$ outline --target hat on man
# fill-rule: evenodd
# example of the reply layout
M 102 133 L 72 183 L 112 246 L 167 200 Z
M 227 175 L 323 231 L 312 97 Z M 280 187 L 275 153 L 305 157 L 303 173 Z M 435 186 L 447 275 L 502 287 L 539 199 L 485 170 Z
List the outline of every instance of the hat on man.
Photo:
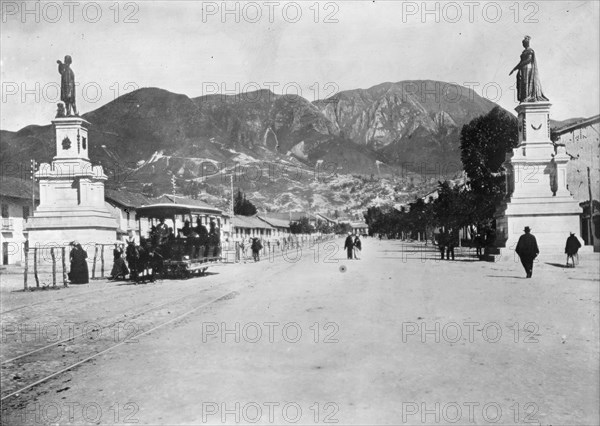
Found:
M 525 226 L 524 231 L 525 232 L 527 233 L 531 231 L 530 227 L 529 226 Z

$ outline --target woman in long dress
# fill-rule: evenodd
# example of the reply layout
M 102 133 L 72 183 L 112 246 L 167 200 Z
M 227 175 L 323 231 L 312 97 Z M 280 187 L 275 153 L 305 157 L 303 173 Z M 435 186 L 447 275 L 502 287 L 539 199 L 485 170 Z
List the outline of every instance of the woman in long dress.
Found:
M 548 101 L 548 99 L 544 96 L 540 82 L 536 59 L 534 50 L 529 46 L 531 37 L 526 35 L 522 43 L 525 49 L 520 56 L 520 61 L 511 71 L 509 75 L 518 70 L 517 77 L 517 97 L 519 102 L 533 102 Z
M 79 243 L 74 241 L 70 244 L 72 248 L 70 252 L 70 266 L 69 279 L 71 283 L 76 284 L 85 284 L 89 283 L 89 277 L 88 266 L 86 261 L 87 257 L 87 253 L 86 252 Z
M 122 257 L 123 253 L 123 249 L 116 244 L 115 243 L 115 247 L 113 251 L 113 256 L 114 260 L 113 267 L 111 273 L 111 279 L 117 279 L 120 277 L 125 280 L 125 276 L 129 274 L 129 270 L 126 264 L 124 259 Z

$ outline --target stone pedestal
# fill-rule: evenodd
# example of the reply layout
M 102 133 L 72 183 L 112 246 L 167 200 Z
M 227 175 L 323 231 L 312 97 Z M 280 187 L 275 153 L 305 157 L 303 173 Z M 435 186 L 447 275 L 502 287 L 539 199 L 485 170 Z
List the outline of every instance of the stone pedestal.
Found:
M 107 178 L 101 166 L 92 166 L 88 156 L 88 122 L 81 117 L 64 117 L 53 120 L 56 137 L 56 155 L 51 164 L 43 163 L 35 174 L 40 186 L 40 203 L 27 224 L 28 238 L 30 247 L 38 246 L 59 245 L 75 240 L 82 244 L 105 243 L 115 243 L 117 223 L 105 205 L 104 196 L 104 182 Z
M 541 254 L 548 253 L 563 253 L 565 242 L 571 231 L 580 236 L 580 216 L 583 211 L 567 189 L 567 165 L 569 158 L 563 146 L 554 146 L 550 139 L 550 102 L 537 102 L 535 103 L 522 103 L 517 107 L 519 132 L 519 145 L 506 155 L 506 160 L 503 165 L 506 171 L 507 197 L 496 213 L 497 243 L 502 252 L 513 251 L 525 226 L 529 226 L 537 239 Z

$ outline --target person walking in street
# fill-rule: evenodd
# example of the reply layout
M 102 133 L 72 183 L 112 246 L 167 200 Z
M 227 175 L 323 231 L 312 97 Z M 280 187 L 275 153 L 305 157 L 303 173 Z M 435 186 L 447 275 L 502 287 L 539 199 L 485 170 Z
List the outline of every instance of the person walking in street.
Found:
M 260 260 L 260 251 L 263 247 L 259 239 L 255 237 L 253 239 L 251 247 L 254 261 L 257 262 Z
M 87 253 L 78 242 L 74 241 L 70 243 L 71 248 L 70 255 L 70 266 L 69 279 L 71 283 L 76 284 L 85 284 L 89 283 L 89 277 L 88 266 L 86 261 L 87 257 Z
M 519 256 L 522 264 L 525 270 L 527 279 L 532 277 L 532 272 L 534 259 L 538 256 L 539 250 L 536 239 L 530 232 L 531 230 L 529 226 L 524 227 L 524 233 L 519 239 L 515 251 Z
M 565 249 L 565 253 L 567 256 L 566 267 L 569 267 L 569 259 L 571 259 L 571 267 L 575 268 L 575 258 L 577 255 L 578 251 L 581 246 L 580 242 L 574 233 L 570 233 L 570 235 L 567 239 Z
M 344 249 L 348 250 L 347 251 L 347 259 L 351 260 L 353 257 L 353 244 L 352 233 L 348 231 L 348 235 L 345 241 Z
M 360 260 L 360 255 L 362 247 L 362 244 L 359 235 L 356 235 L 356 236 L 353 243 L 354 247 L 354 259 Z

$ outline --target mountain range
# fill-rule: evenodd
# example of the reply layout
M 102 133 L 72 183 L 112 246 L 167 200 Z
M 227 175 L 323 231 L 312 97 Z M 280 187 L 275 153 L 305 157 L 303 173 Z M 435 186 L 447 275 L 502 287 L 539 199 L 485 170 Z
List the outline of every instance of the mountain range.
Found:
M 461 173 L 459 138 L 461 127 L 474 118 L 487 113 L 496 105 L 466 88 L 437 81 L 411 80 L 340 92 L 328 98 L 311 102 L 297 95 L 278 95 L 266 90 L 235 95 L 212 95 L 193 98 L 157 88 L 141 88 L 82 116 L 89 121 L 90 157 L 93 162 L 100 162 L 109 176 L 108 187 L 139 191 L 151 185 L 156 193 L 171 192 L 173 175 L 176 182 L 176 191 L 186 193 L 199 189 L 203 198 L 218 205 L 225 205 L 229 200 L 232 174 L 234 186 L 242 188 L 261 210 L 311 209 L 326 210 L 357 210 L 376 203 L 401 203 L 428 189 L 441 179 L 455 177 Z M 3 174 L 14 175 L 29 169 L 29 160 L 33 158 L 40 162 L 50 162 L 54 153 L 54 138 L 52 126 L 31 126 L 15 132 L 0 131 Z

